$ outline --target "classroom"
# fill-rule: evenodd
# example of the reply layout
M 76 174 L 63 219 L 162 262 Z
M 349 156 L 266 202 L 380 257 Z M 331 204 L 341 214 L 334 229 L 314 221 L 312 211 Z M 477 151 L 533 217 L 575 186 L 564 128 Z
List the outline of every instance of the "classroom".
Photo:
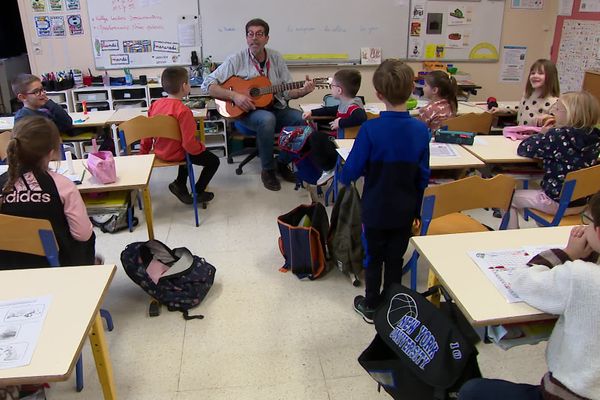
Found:
M 600 304 L 600 270 L 593 269 L 600 260 L 600 122 L 600 0 L 344 0 L 291 2 L 222 0 L 6 0 L 0 28 L 0 185 L 0 283 L 0 399 L 281 399 L 342 400 L 459 398 L 600 399 L 600 362 L 594 358 L 600 323 L 593 310 Z M 205 275 L 186 285 L 172 284 L 173 301 L 156 290 L 165 279 L 186 277 L 191 265 Z M 245 86 L 250 77 L 259 86 L 265 105 Z M 112 160 L 106 173 L 92 163 L 101 155 Z M 182 302 L 187 286 L 199 292 Z M 27 264 L 40 262 L 55 267 L 33 269 Z

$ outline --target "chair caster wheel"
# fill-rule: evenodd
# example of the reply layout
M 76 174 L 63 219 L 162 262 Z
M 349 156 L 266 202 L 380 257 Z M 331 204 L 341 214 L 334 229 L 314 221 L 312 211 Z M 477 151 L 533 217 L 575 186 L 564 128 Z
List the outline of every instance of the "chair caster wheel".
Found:
M 240 168 L 237 168 L 235 171 L 236 175 L 241 175 L 243 172 L 244 171 Z
M 229 164 L 233 164 L 233 162 L 234 162 L 232 158 L 227 158 L 227 163 Z

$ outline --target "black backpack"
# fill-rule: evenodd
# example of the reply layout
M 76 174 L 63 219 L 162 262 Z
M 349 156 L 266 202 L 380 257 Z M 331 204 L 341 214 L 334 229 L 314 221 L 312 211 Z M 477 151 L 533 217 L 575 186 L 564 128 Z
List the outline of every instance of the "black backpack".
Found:
M 188 310 L 199 305 L 205 297 L 213 284 L 216 269 L 202 258 L 194 255 L 186 248 L 176 248 L 172 250 L 160 241 L 152 240 L 145 242 L 137 242 L 129 244 L 121 254 L 121 261 L 128 276 L 145 291 L 157 301 L 167 307 L 169 311 L 182 311 L 184 319 L 203 319 L 202 315 L 189 316 Z M 153 260 L 158 260 L 168 268 L 160 277 L 156 283 L 152 279 L 146 270 Z
M 466 329 L 469 325 L 443 288 L 436 287 L 423 294 L 418 293 L 398 284 L 393 284 L 385 301 L 375 314 L 376 337 L 358 359 L 362 367 L 395 399 L 444 400 L 457 398 L 460 387 L 469 379 L 481 377 L 477 361 L 477 351 L 474 345 L 478 338 L 474 331 Z M 446 298 L 445 307 L 437 308 L 424 298 L 440 289 Z

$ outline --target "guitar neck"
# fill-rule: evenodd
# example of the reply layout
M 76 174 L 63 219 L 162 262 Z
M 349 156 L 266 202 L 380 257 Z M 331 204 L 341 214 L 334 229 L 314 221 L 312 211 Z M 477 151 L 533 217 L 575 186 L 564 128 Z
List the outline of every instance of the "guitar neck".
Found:
M 277 85 L 268 86 L 266 87 L 260 88 L 260 95 L 267 94 L 274 94 L 283 92 L 288 90 L 297 89 L 303 87 L 305 81 L 297 81 L 295 82 L 285 83 Z

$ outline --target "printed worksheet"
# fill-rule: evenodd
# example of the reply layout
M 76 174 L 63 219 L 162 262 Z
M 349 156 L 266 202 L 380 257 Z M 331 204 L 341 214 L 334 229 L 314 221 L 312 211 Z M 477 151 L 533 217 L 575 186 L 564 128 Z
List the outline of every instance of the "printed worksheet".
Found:
M 43 325 L 51 300 L 51 296 L 23 299 L 18 299 L 0 302 L 0 369 L 14 368 L 29 365 L 38 342 Z
M 517 249 L 509 249 L 493 251 L 474 251 L 468 252 L 469 255 L 487 277 L 506 299 L 510 303 L 520 302 L 522 301 L 512 289 L 510 283 L 510 276 L 517 270 L 527 268 L 527 262 L 542 251 L 553 248 L 563 248 L 565 244 L 556 244 L 552 245 L 528 246 Z
M 432 142 L 430 145 L 430 157 L 459 157 L 455 150 L 449 144 L 445 143 L 439 143 Z

